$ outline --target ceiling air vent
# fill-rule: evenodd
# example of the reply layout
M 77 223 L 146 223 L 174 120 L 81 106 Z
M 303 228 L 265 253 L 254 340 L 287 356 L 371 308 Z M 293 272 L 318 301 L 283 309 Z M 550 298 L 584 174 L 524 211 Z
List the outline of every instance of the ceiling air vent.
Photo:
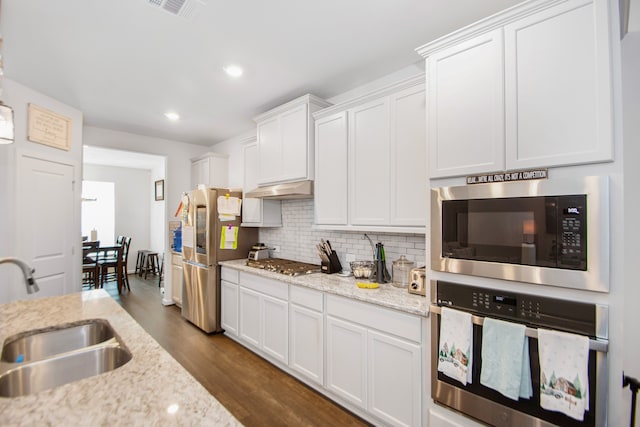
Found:
M 197 11 L 206 4 L 204 0 L 148 0 L 148 3 L 152 6 L 157 7 L 169 13 L 189 19 L 193 19 Z

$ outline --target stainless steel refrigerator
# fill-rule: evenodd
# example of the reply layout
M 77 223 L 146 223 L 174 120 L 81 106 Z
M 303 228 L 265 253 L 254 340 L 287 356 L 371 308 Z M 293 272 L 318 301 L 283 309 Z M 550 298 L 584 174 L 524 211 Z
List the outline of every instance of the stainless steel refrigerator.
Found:
M 258 229 L 254 228 L 240 227 L 241 215 L 230 221 L 220 219 L 218 208 L 218 197 L 242 198 L 242 192 L 230 192 L 224 189 L 200 188 L 184 194 L 183 201 L 182 249 L 183 261 L 182 316 L 207 333 L 222 331 L 220 324 L 220 270 L 219 261 L 246 258 L 251 246 L 258 241 Z M 228 236 L 236 231 L 237 226 L 237 236 L 235 247 L 233 241 Z

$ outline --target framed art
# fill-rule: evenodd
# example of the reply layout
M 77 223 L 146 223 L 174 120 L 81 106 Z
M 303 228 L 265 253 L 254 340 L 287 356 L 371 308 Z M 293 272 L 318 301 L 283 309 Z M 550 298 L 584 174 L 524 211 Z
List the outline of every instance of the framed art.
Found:
M 164 199 L 164 180 L 158 180 L 156 181 L 155 182 L 155 200 L 158 201 L 163 201 Z
M 71 147 L 72 139 L 72 119 L 37 105 L 28 103 L 28 127 L 27 138 L 29 141 L 46 145 L 59 149 L 69 151 Z

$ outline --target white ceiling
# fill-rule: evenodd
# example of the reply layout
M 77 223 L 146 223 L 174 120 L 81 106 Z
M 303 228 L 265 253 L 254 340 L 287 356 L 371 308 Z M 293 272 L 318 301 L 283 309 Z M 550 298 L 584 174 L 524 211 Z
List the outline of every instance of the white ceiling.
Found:
M 165 160 L 163 156 L 153 155 L 128 151 L 124 151 L 84 145 L 83 148 L 83 163 L 87 164 L 107 166 L 115 166 L 119 167 L 151 170 L 155 170 L 160 172 L 164 172 Z
M 5 76 L 83 111 L 88 125 L 209 146 L 252 129 L 254 116 L 305 93 L 329 98 L 420 61 L 415 48 L 470 23 L 516 4 L 522 0 L 242 0 L 230 1 L 208 0 L 192 20 L 170 14 L 150 5 L 148 0 L 3 0 L 1 18 Z M 240 64 L 246 71 L 240 79 L 232 80 L 221 69 L 231 63 Z M 172 124 L 162 114 L 172 109 L 181 115 L 181 121 Z

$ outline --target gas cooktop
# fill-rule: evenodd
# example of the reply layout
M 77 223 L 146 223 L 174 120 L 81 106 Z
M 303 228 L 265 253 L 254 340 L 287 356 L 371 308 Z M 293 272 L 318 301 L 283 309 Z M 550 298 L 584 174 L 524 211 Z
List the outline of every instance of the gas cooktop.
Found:
M 277 258 L 266 258 L 268 259 L 252 260 L 248 260 L 246 265 L 251 267 L 258 268 L 290 276 L 295 276 L 314 273 L 321 272 L 321 266 L 302 262 Z

